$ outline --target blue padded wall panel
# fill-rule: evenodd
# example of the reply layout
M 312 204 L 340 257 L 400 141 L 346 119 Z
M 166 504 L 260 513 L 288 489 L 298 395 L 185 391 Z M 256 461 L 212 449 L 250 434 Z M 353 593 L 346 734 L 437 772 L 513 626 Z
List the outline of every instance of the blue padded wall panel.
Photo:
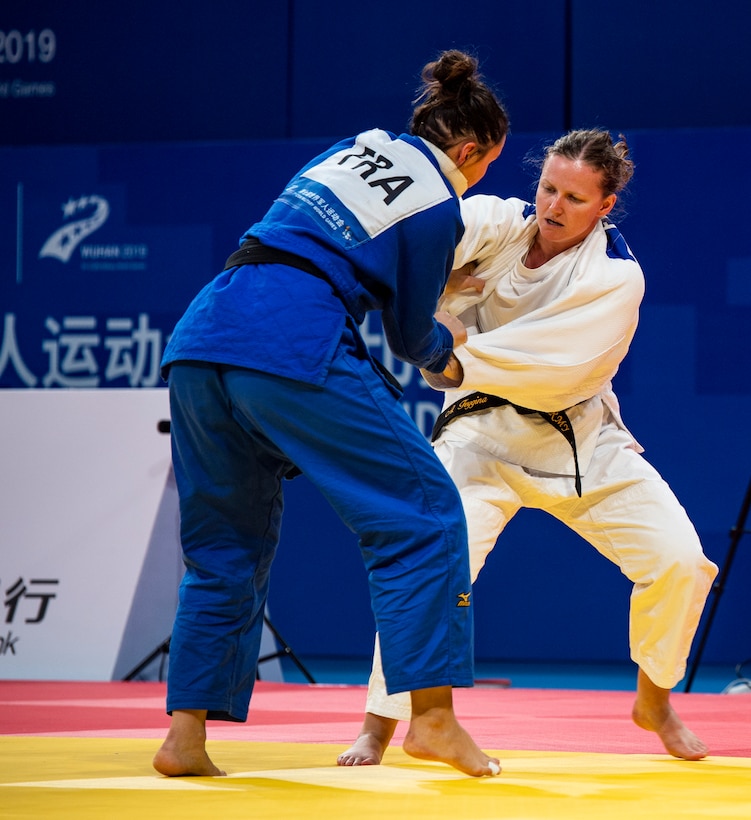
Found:
M 5 0 L 0 11 L 0 144 L 83 144 L 285 137 L 286 112 L 288 15 L 286 3 L 261 3 L 256 0 L 225 0 L 213 4 L 198 0 L 169 3 L 159 0 L 130 0 L 126 2 L 70 2 Z
M 564 59 L 565 3 L 530 0 L 521 4 L 480 0 L 465 9 L 448 0 L 405 4 L 402 0 L 383 0 L 375 6 L 336 8 L 309 1 L 295 3 L 291 44 L 291 136 L 339 136 L 376 126 L 399 132 L 406 129 L 422 66 L 444 49 L 457 48 L 469 51 L 479 57 L 481 69 L 509 108 L 514 131 L 559 130 L 563 123 L 565 73 L 563 69 Z
M 612 128 L 649 128 L 654 129 L 751 125 L 749 40 L 751 28 L 751 5 L 745 0 L 715 0 L 711 3 L 681 0 L 664 0 L 658 3 L 604 4 L 595 0 L 572 0 L 572 127 L 586 127 L 599 124 Z

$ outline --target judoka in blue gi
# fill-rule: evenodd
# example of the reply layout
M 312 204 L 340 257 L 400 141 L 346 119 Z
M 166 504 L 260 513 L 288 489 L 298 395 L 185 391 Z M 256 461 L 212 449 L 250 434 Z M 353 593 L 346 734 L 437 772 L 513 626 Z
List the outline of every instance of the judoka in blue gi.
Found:
M 454 717 L 451 688 L 473 685 L 473 630 L 466 526 L 458 492 L 425 438 L 400 405 L 399 392 L 373 362 L 358 330 L 368 311 L 381 311 L 385 335 L 395 356 L 424 370 L 441 374 L 467 335 L 460 320 L 435 310 L 463 232 L 459 198 L 501 154 L 509 123 L 503 106 L 479 74 L 474 57 L 451 50 L 424 66 L 422 87 L 407 135 L 375 129 L 342 141 L 311 161 L 287 184 L 264 217 L 247 231 L 225 268 L 196 297 L 176 326 L 162 361 L 170 392 L 173 462 L 180 500 L 181 538 L 186 569 L 171 641 L 167 707 L 173 721 L 153 764 L 162 775 L 224 775 L 206 754 L 206 719 L 245 721 L 255 680 L 270 570 L 281 532 L 283 479 L 299 471 L 316 486 L 359 540 L 383 654 L 383 666 L 389 692 L 411 692 L 412 716 L 403 749 L 416 758 L 442 761 L 474 777 L 499 773 L 499 762 L 483 753 Z

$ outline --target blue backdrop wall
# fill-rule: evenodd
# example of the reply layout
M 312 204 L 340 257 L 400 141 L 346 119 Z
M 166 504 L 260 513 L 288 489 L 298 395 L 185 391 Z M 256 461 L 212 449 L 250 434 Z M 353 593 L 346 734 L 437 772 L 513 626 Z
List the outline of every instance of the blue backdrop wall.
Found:
M 329 10 L 309 0 L 265 4 L 224 0 L 169 5 L 162 2 L 6 2 L 0 21 L 0 387 L 46 389 L 89 387 L 134 389 L 159 386 L 158 360 L 172 326 L 193 294 L 220 266 L 247 226 L 261 215 L 291 173 L 333 139 L 376 124 L 399 132 L 406 122 L 421 65 L 445 47 L 473 50 L 510 108 L 513 132 L 507 148 L 478 191 L 531 196 L 533 181 L 522 160 L 567 127 L 602 125 L 627 134 L 637 167 L 620 226 L 647 273 L 647 291 L 638 336 L 615 382 L 626 420 L 686 506 L 712 558 L 722 564 L 751 473 L 751 429 L 745 422 L 750 380 L 751 264 L 743 206 L 750 183 L 751 106 L 741 90 L 751 83 L 751 63 L 744 37 L 751 23 L 751 6 L 742 0 L 717 0 L 712 6 L 668 0 L 652 10 L 597 4 L 589 0 L 474 3 L 467 13 L 444 1 Z M 628 584 L 612 566 L 550 518 L 525 510 L 508 528 L 477 584 L 477 658 L 619 660 L 626 659 Z M 368 656 L 373 626 L 357 544 L 304 478 L 288 483 L 284 533 L 274 571 L 271 601 L 276 626 L 302 656 Z M 705 654 L 706 661 L 736 663 L 751 655 L 751 556 L 742 543 Z M 390 359 L 375 319 L 366 326 L 367 341 L 405 383 L 407 409 L 427 433 L 440 403 L 412 369 Z

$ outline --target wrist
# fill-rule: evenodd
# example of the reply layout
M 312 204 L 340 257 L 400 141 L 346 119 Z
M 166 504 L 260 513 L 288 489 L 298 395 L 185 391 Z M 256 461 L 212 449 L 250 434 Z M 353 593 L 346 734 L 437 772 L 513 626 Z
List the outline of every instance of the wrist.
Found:
M 426 382 L 433 388 L 437 390 L 444 390 L 459 387 L 463 380 L 463 368 L 457 357 L 452 353 L 446 366 L 442 372 L 438 374 L 423 370 L 420 371 Z

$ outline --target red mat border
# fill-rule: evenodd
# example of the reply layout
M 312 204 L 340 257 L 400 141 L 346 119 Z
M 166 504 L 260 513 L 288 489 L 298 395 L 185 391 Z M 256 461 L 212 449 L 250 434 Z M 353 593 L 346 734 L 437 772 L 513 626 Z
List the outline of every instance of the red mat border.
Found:
M 480 745 L 489 749 L 665 754 L 657 737 L 636 727 L 629 718 L 634 693 L 626 692 L 477 687 L 455 690 L 454 701 L 459 719 Z M 166 684 L 154 682 L 0 681 L 0 735 L 162 737 L 170 722 L 164 710 Z M 360 728 L 365 701 L 365 687 L 259 682 L 256 687 L 247 724 L 209 722 L 209 738 L 220 740 L 349 744 Z M 709 745 L 713 756 L 751 757 L 751 696 L 674 693 L 672 702 L 685 722 Z M 399 744 L 407 727 L 401 723 L 394 740 Z

